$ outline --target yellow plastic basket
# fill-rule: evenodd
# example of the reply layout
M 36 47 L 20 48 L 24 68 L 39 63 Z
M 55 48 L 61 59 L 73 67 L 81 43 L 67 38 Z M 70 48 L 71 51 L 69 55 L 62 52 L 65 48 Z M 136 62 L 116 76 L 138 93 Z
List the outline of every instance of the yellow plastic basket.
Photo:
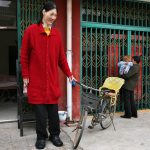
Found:
M 104 88 L 105 88 L 115 91 L 114 93 L 111 93 L 107 96 L 110 96 L 111 100 L 111 104 L 114 105 L 116 102 L 119 91 L 124 83 L 126 81 L 124 79 L 117 77 L 109 77 L 107 78 L 106 78 L 103 84 L 99 89 L 100 91 Z

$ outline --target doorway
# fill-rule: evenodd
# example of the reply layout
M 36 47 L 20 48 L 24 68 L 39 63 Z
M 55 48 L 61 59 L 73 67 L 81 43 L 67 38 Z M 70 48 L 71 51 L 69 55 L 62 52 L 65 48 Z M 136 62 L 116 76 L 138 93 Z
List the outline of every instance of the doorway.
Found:
M 16 80 L 16 60 L 18 56 L 17 43 L 17 37 L 16 18 L 16 1 L 14 0 L 8 1 L 0 1 L 0 49 L 0 115 L 0 123 L 2 122 L 15 121 L 17 120 L 17 99 Z

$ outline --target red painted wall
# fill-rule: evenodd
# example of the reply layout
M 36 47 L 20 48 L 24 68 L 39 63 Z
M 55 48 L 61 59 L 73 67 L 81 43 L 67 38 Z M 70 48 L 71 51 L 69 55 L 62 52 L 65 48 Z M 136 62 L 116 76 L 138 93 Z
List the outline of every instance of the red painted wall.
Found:
M 64 50 L 66 51 L 67 50 L 66 46 L 67 38 L 67 13 L 66 15 L 67 7 L 67 1 L 65 0 L 55 0 L 57 7 L 58 11 L 58 15 L 57 19 L 55 23 L 55 27 L 60 31 L 62 38 L 64 46 Z M 59 81 L 62 94 L 59 100 L 59 110 L 67 110 L 67 97 L 66 92 L 67 94 L 66 89 L 66 77 L 63 72 L 59 69 Z
M 72 71 L 74 76 L 78 81 L 80 78 L 80 0 L 72 0 L 72 18 L 73 22 L 72 27 L 72 47 L 73 53 L 72 57 L 73 57 L 72 61 L 73 65 L 72 66 Z M 60 31 L 61 33 L 64 45 L 65 51 L 67 50 L 66 46 L 67 40 L 67 0 L 55 0 L 58 10 L 58 17 L 56 22 L 55 25 Z M 62 110 L 67 110 L 67 106 L 66 85 L 66 78 L 60 69 L 59 79 L 60 81 L 61 92 L 62 90 L 62 95 L 59 101 L 59 109 Z M 80 106 L 80 91 L 79 87 L 75 87 L 74 89 L 73 87 L 73 120 L 75 120 L 79 118 Z

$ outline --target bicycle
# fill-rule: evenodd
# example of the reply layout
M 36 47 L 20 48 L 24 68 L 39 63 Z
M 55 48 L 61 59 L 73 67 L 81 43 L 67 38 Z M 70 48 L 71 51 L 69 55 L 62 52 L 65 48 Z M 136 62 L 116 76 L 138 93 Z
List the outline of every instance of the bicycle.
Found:
M 81 102 L 82 109 L 79 121 L 75 128 L 72 132 L 74 132 L 76 131 L 73 143 L 73 147 L 75 150 L 78 146 L 82 137 L 86 122 L 87 117 L 90 112 L 92 116 L 91 122 L 91 125 L 88 126 L 89 129 L 93 129 L 98 123 L 102 128 L 103 129 L 107 129 L 112 123 L 115 131 L 115 127 L 113 122 L 114 114 L 116 110 L 116 101 L 118 96 L 119 90 L 124 83 L 124 79 L 123 79 L 116 77 L 108 77 L 105 81 L 103 85 L 103 86 L 98 89 L 93 88 L 85 85 L 76 81 L 74 81 L 86 91 L 82 91 Z M 92 93 L 92 91 L 99 92 L 99 95 L 96 95 Z M 115 84 L 115 86 L 112 85 Z M 88 91 L 89 89 L 90 91 L 90 92 Z

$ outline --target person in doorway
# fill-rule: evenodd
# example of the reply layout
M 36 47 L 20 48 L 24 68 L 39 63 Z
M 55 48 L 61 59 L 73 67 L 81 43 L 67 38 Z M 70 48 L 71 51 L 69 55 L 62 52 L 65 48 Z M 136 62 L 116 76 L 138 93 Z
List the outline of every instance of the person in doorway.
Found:
M 119 72 L 120 76 L 121 75 L 128 73 L 129 70 L 132 65 L 133 67 L 133 63 L 131 61 L 131 57 L 129 55 L 125 55 L 127 56 L 124 56 L 123 61 L 118 62 Z
M 42 17 L 39 23 L 30 25 L 25 31 L 22 41 L 21 52 L 20 61 L 21 59 L 22 75 L 24 84 L 24 88 L 27 88 L 27 92 L 29 104 L 33 104 L 35 110 L 36 124 L 36 131 L 37 137 L 35 145 L 36 149 L 44 149 L 46 145 L 46 138 L 48 138 L 48 134 L 46 129 L 47 127 L 47 115 L 48 117 L 48 121 L 49 125 L 48 130 L 50 134 L 49 139 L 55 146 L 59 147 L 63 145 L 63 143 L 59 137 L 60 131 L 59 119 L 58 112 L 58 100 L 61 94 L 60 91 L 58 77 L 58 65 L 70 80 L 70 81 L 75 80 L 68 66 L 62 43 L 61 37 L 59 32 L 53 25 L 53 24 L 57 17 L 57 9 L 56 5 L 53 1 L 49 1 L 44 4 L 42 11 Z
M 139 65 L 140 61 L 140 56 L 133 56 L 132 59 L 133 65 L 130 69 L 128 73 L 121 75 L 122 78 L 125 79 L 125 83 L 122 88 L 122 96 L 121 96 L 123 100 L 124 104 L 125 114 L 122 116 L 120 117 L 125 118 L 131 119 L 129 118 L 133 117 L 137 118 L 138 117 L 137 112 L 137 111 L 134 99 L 134 89 L 138 80 L 139 76 L 140 69 Z

